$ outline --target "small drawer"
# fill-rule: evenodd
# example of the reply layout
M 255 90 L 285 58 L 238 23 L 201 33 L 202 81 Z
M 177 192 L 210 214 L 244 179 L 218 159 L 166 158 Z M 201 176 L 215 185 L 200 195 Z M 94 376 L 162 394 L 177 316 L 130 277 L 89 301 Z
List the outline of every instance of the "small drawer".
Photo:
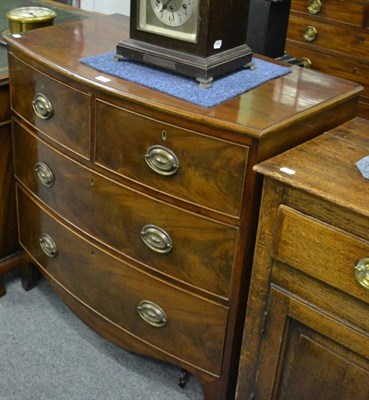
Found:
M 353 27 L 349 30 L 346 26 L 329 24 L 325 21 L 311 20 L 308 18 L 301 18 L 291 15 L 289 19 L 288 30 L 287 35 L 288 39 L 314 47 L 326 50 L 330 50 L 345 55 L 351 55 L 357 58 L 367 59 L 369 55 L 369 34 L 368 30 L 361 29 Z
M 17 179 L 57 213 L 83 231 L 123 254 L 141 263 L 166 275 L 222 297 L 228 298 L 233 266 L 238 228 L 211 220 L 163 203 L 105 178 L 69 159 L 54 150 L 18 124 L 14 122 L 13 135 L 15 154 L 15 172 Z
M 90 143 L 89 131 L 90 125 L 90 112 L 91 96 L 64 84 L 38 71 L 10 54 L 9 57 L 9 62 L 12 73 L 11 81 L 12 103 L 12 108 L 16 113 L 35 127 L 43 134 L 57 143 L 87 158 L 89 157 Z
M 97 248 L 59 223 L 41 208 L 18 187 L 18 207 L 20 226 L 20 243 L 43 270 L 86 305 L 104 317 L 111 323 L 120 327 L 122 332 L 135 337 L 140 341 L 156 348 L 180 360 L 219 376 L 223 353 L 224 338 L 228 311 L 226 308 L 191 295 L 137 270 L 111 256 L 107 253 Z
M 248 153 L 248 147 L 234 144 L 206 136 L 133 113 L 101 101 L 97 101 L 96 163 L 112 171 L 117 174 L 171 195 L 233 216 L 239 216 L 240 212 Z
M 369 304 L 369 243 L 334 227 L 305 215 L 286 206 L 281 205 L 278 213 L 273 248 L 273 257 L 278 260 L 328 284 Z
M 314 16 L 349 24 L 350 25 L 354 25 L 359 27 L 363 27 L 363 23 L 366 10 L 366 5 L 352 2 L 344 2 L 340 3 L 335 0 L 292 0 L 291 5 L 291 11 L 298 11 L 310 16 Z

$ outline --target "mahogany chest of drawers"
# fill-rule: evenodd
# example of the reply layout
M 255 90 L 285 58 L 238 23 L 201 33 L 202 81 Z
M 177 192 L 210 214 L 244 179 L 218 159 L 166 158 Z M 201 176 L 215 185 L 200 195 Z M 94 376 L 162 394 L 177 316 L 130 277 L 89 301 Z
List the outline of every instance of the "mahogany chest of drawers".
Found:
M 356 118 L 328 132 L 285 153 L 257 165 L 256 170 L 265 175 L 262 201 L 241 358 L 237 399 L 369 399 L 369 360 L 369 207 L 368 203 L 369 181 L 362 176 L 354 163 L 369 154 L 369 121 Z
M 261 187 L 252 168 L 254 164 L 319 134 L 353 117 L 360 87 L 353 83 L 294 67 L 290 74 L 272 81 L 214 108 L 204 109 L 130 82 L 108 75 L 106 84 L 95 78 L 102 74 L 80 63 L 80 58 L 110 51 L 127 35 L 128 18 L 116 15 L 96 18 L 25 33 L 22 38 L 8 38 L 15 168 L 20 242 L 31 260 L 49 280 L 59 295 L 82 320 L 111 341 L 130 350 L 177 364 L 200 379 L 206 400 L 231 399 L 234 395 L 241 338 Z M 29 270 L 24 270 L 25 286 L 31 286 Z
M 286 43 L 286 52 L 299 59 L 304 59 L 313 69 L 357 82 L 364 86 L 364 91 L 360 98 L 357 115 L 368 119 L 369 111 L 369 3 L 365 0 L 292 0 Z

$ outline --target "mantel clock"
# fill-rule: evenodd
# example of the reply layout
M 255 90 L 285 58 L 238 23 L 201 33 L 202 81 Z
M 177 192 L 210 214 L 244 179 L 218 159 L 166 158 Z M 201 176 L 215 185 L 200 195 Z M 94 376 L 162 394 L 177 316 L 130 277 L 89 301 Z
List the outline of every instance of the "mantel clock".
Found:
M 249 9 L 249 0 L 131 0 L 130 38 L 120 42 L 117 46 L 117 58 L 126 58 L 160 67 L 196 78 L 201 84 L 208 85 L 215 78 L 245 67 L 251 66 L 252 52 L 246 43 L 247 24 Z

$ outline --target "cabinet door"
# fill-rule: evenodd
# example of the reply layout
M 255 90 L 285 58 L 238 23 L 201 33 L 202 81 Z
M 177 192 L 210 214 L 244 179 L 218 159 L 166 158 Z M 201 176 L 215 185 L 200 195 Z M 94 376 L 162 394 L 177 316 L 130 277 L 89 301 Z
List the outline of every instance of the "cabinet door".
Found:
M 369 346 L 369 338 L 366 333 L 356 328 L 314 306 L 285 292 L 280 288 L 273 286 L 271 290 L 268 313 L 262 340 L 258 370 L 254 391 L 254 399 L 269 399 L 308 400 L 312 399 L 339 400 L 353 399 L 358 400 L 369 400 Z

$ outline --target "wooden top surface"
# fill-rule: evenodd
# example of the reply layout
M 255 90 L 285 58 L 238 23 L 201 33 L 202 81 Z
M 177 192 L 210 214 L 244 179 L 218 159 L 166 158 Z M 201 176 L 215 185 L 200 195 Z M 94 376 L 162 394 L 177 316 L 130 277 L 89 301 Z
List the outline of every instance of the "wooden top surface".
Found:
M 94 77 L 102 74 L 80 63 L 80 58 L 116 50 L 117 43 L 129 36 L 129 18 L 118 14 L 109 16 L 101 16 L 40 29 L 24 33 L 21 38 L 17 39 L 11 37 L 7 39 L 14 51 L 21 49 L 22 53 L 37 59 L 47 67 L 75 80 L 134 102 L 145 103 L 145 107 L 150 107 L 155 110 L 202 122 L 238 133 L 244 133 L 257 138 L 294 123 L 313 113 L 357 95 L 361 90 L 360 86 L 354 83 L 306 69 L 292 66 L 292 72 L 286 76 L 272 80 L 242 95 L 215 107 L 208 109 L 203 108 L 162 93 L 122 79 L 110 76 L 111 81 L 105 84 L 97 82 Z
M 356 167 L 356 162 L 369 154 L 369 121 L 361 118 L 355 118 L 305 143 L 255 166 L 256 171 L 293 187 L 301 188 L 305 191 L 326 199 L 331 202 L 355 211 L 363 215 L 369 215 L 369 180 L 364 178 Z M 282 168 L 287 168 L 296 172 L 291 175 L 280 170 Z

